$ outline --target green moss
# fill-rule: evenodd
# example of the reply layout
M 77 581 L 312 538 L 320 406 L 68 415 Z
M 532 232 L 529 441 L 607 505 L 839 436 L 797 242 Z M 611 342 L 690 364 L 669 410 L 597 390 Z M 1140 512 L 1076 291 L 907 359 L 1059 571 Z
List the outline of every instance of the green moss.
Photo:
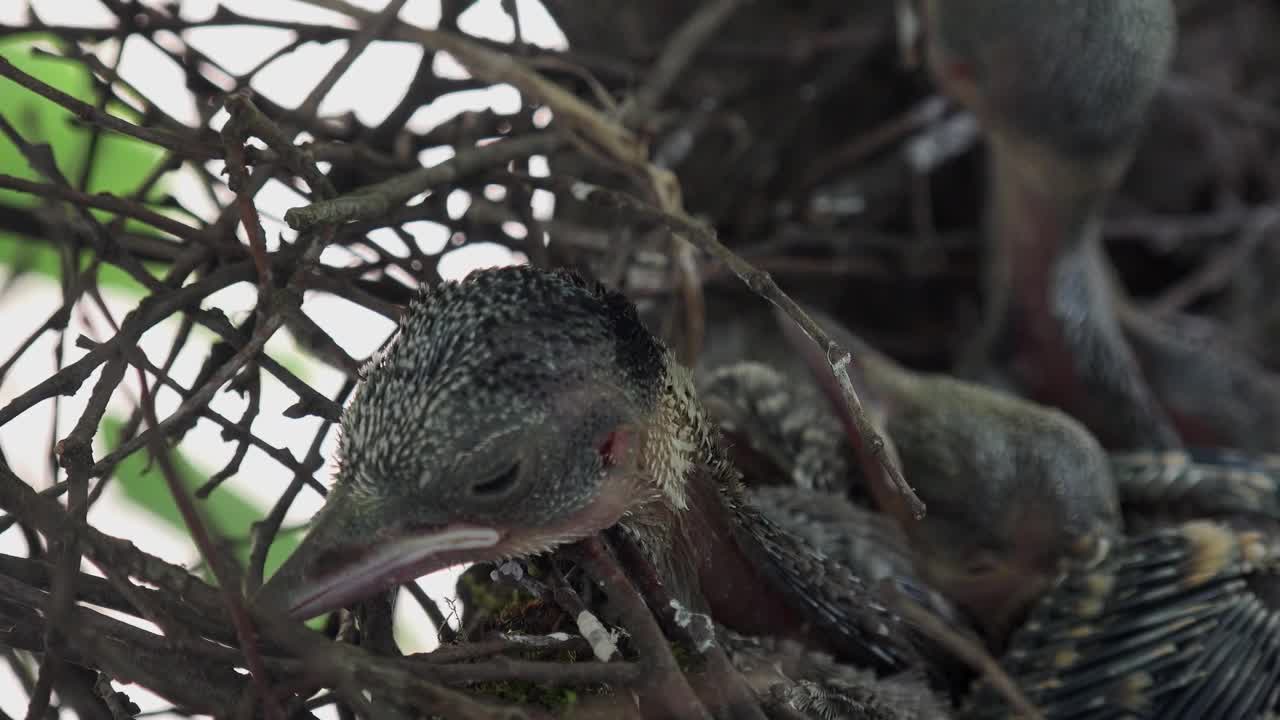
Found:
M 669 641 L 669 645 L 673 656 L 681 670 L 687 672 L 692 668 L 695 663 L 695 658 L 682 644 L 676 641 Z
M 458 586 L 459 595 L 466 599 L 468 612 L 480 611 L 492 616 L 499 616 L 505 613 L 518 603 L 532 599 L 515 589 L 494 583 L 481 573 L 468 570 L 459 577 Z
M 509 703 L 525 705 L 536 705 L 554 713 L 565 713 L 577 704 L 580 690 L 552 687 L 529 681 L 501 681 L 503 682 L 483 683 L 470 686 L 478 693 Z M 595 692 L 608 692 L 603 688 L 597 688 Z

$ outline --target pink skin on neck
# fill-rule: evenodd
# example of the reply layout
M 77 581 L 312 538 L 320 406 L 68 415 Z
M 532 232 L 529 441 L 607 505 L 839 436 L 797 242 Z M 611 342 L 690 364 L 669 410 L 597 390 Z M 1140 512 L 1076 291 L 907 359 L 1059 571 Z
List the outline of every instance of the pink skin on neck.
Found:
M 713 480 L 706 477 L 696 476 L 689 479 L 689 508 L 679 522 L 674 542 L 681 545 L 674 552 L 686 552 L 691 560 L 701 594 L 708 604 L 710 612 L 719 621 L 738 632 L 751 635 L 804 636 L 805 627 L 801 619 L 758 568 L 745 554 L 735 538 L 729 510 L 725 507 Z

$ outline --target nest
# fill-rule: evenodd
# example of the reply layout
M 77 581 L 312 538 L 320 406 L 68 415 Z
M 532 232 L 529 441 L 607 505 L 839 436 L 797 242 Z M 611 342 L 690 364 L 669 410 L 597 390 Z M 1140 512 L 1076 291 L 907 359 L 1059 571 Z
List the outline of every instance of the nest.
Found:
M 133 683 L 164 698 L 179 715 L 302 717 L 331 703 L 364 717 L 547 717 L 572 706 L 583 716 L 621 717 L 633 694 L 670 692 L 696 705 L 707 689 L 684 673 L 734 673 L 724 653 L 700 654 L 697 628 L 645 609 L 663 598 L 611 556 L 550 557 L 526 568 L 472 568 L 460 583 L 461 626 L 415 585 L 415 599 L 440 629 L 441 650 L 407 657 L 397 649 L 386 601 L 370 601 L 323 627 L 330 639 L 260 613 L 245 600 L 261 581 L 294 499 L 324 491 L 326 452 L 363 362 L 303 300 L 328 295 L 393 322 L 418 283 L 439 283 L 451 252 L 490 242 L 535 265 L 573 267 L 631 295 L 666 342 L 691 364 L 703 350 L 709 293 L 755 293 L 803 317 L 793 298 L 825 308 L 908 365 L 947 369 L 979 322 L 981 165 L 972 120 L 937 96 L 885 2 L 618 0 L 601 4 L 543 0 L 569 45 L 552 51 L 523 41 L 520 3 L 503 1 L 517 34 L 506 44 L 463 33 L 458 19 L 473 3 L 447 0 L 433 30 L 396 20 L 404 0 L 370 12 L 338 0 L 305 0 L 335 12 L 330 22 L 268 20 L 218 7 L 210 17 L 189 20 L 177 6 L 108 0 L 110 21 L 99 27 L 47 24 L 33 11 L 19 26 L 0 25 L 0 130 L 21 161 L 0 172 L 0 232 L 15 238 L 2 293 L 26 272 L 53 275 L 59 300 L 4 324 L 23 339 L 0 367 L 0 378 L 55 337 L 57 367 L 37 385 L 2 388 L 0 437 L 27 412 L 75 394 L 84 408 L 42 448 L 6 443 L 0 465 L 0 522 L 27 541 L 26 556 L 0 555 L 0 650 L 27 687 L 30 718 L 64 707 L 84 717 L 131 717 L 138 711 L 120 684 Z M 1277 141 L 1277 7 L 1260 0 L 1181 3 L 1181 54 L 1105 229 L 1108 249 L 1130 291 L 1157 313 L 1185 309 L 1211 317 L 1272 369 L 1280 366 L 1280 306 L 1265 299 L 1280 277 Z M 88 512 L 125 466 L 144 457 L 205 561 L 201 569 L 180 568 L 94 527 Z M 318 113 L 328 93 L 370 46 L 387 40 L 424 50 L 395 107 L 377 123 Z M 250 451 L 270 457 L 277 474 L 257 479 L 279 499 L 244 538 L 227 537 L 206 512 Z M 117 73 L 120 44 L 143 44 L 177 67 L 199 122 L 181 122 Z M 306 46 L 337 42 L 347 49 L 295 107 L 250 89 L 265 66 Z M 205 28 L 275 28 L 292 40 L 256 68 L 234 73 L 191 43 L 192 31 Z M 469 111 L 422 131 L 410 119 L 452 95 L 498 84 L 513 86 L 522 100 L 515 112 Z M 174 450 L 197 425 L 212 423 L 225 439 L 225 466 L 192 485 Z M 122 136 L 141 150 L 137 180 L 125 191 L 99 192 L 94 166 Z M 284 333 L 341 381 L 321 388 L 264 349 Z M 278 412 L 314 439 L 301 457 L 261 431 L 265 412 Z M 272 182 L 301 195 L 272 238 L 258 205 Z M 210 205 L 198 208 L 166 191 L 167 180 L 180 171 L 198 179 Z M 133 286 L 138 307 L 116 318 L 101 300 L 101 287 L 112 282 Z M 51 484 L 19 475 L 12 456 L 46 454 L 56 463 Z M 254 288 L 251 309 L 227 314 L 211 299 L 235 285 Z M 67 337 L 68 321 L 90 308 L 107 321 L 95 336 Z M 283 385 L 296 402 L 279 412 L 261 408 L 263 381 Z M 449 243 L 428 252 L 413 232 L 423 220 L 447 229 Z M 147 331 L 169 321 L 179 328 L 171 347 L 143 349 Z M 585 628 L 574 618 L 595 614 L 607 594 L 619 626 Z M 177 374 L 174 359 L 191 350 L 202 354 L 197 372 Z M 108 423 L 111 399 L 131 403 L 126 419 Z M 70 86 L 30 63 L 75 70 Z M 238 395 L 238 417 L 213 409 L 226 395 Z M 17 110 L 33 106 L 57 125 L 41 126 Z M 446 54 L 467 70 L 465 76 L 438 71 Z M 893 717 L 894 708 L 871 704 L 866 717 Z M 446 159 L 423 166 L 424 151 Z

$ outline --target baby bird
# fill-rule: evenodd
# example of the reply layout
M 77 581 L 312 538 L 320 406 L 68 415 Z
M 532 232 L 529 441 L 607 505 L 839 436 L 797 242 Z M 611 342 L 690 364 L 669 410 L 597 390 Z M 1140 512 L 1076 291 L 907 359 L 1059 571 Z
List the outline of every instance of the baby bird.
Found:
M 896 617 L 871 600 L 861 580 L 752 508 L 743 498 L 737 474 L 696 397 L 691 375 L 641 324 L 633 305 L 622 295 L 568 273 L 515 267 L 473 272 L 466 280 L 426 290 L 412 303 L 394 342 L 372 364 L 343 418 L 337 481 L 305 540 L 260 592 L 265 601 L 285 605 L 296 618 L 313 617 L 449 565 L 537 554 L 617 525 L 634 538 L 679 601 L 739 632 L 799 638 L 866 666 L 885 672 L 911 666 L 915 654 L 908 631 Z
M 1225 524 L 1199 520 L 1175 525 L 1146 513 L 1137 516 L 1141 529 L 1131 536 L 1114 531 L 1098 535 L 1091 554 L 1064 553 L 1057 571 L 1013 630 L 1001 663 L 1046 718 L 1210 718 L 1247 720 L 1275 707 L 1280 691 L 1280 592 L 1274 483 L 1267 473 L 1275 470 L 1241 454 L 1171 452 L 1114 454 L 1108 460 L 1123 488 L 1146 495 L 1129 499 L 1176 513 L 1189 507 L 1216 508 L 1231 518 Z M 730 409 L 728 424 L 763 439 L 762 447 L 791 447 L 795 480 L 831 488 L 841 482 L 811 470 L 843 466 L 836 460 L 817 461 L 829 453 L 833 406 L 814 405 L 803 378 L 790 382 L 767 367 L 742 362 L 707 374 L 708 405 Z M 769 513 L 867 578 L 896 582 L 962 633 L 969 619 L 947 613 L 948 604 L 916 577 L 915 562 L 891 528 L 857 516 L 844 497 L 786 487 L 764 487 L 752 494 Z M 990 719 L 1016 716 L 992 688 L 981 682 L 965 701 L 960 717 Z M 802 697 L 809 685 L 785 687 L 789 697 Z M 927 499 L 930 482 L 913 479 Z M 875 388 L 863 385 L 863 398 L 878 396 Z M 981 421 L 982 410 L 974 410 L 970 421 Z M 854 350 L 864 362 L 868 348 Z
M 901 461 L 903 473 L 927 507 L 926 516 L 918 521 L 871 463 L 850 463 L 864 471 L 852 485 L 864 487 L 880 510 L 894 517 L 909 541 L 915 564 L 924 580 L 977 622 L 990 646 L 999 649 L 1012 628 L 1057 575 L 1062 559 L 1089 550 L 1098 539 L 1120 531 L 1119 506 L 1106 455 L 1091 433 L 1063 413 L 976 384 L 904 369 L 819 311 L 806 310 L 844 348 L 851 351 L 850 378 L 872 420 Z M 742 357 L 772 365 L 797 387 L 816 381 L 826 399 L 826 412 L 836 411 L 848 447 L 861 444 L 826 355 L 788 320 L 770 312 L 738 309 L 734 322 L 708 341 L 708 365 L 723 357 Z M 824 438 L 830 434 L 829 420 L 797 433 L 789 445 L 801 444 L 805 432 Z M 850 487 L 849 480 L 814 480 L 815 485 Z
M 988 149 L 986 325 L 964 368 L 967 374 L 995 368 L 1016 391 L 1067 411 L 1090 427 L 1108 447 L 1163 449 L 1179 445 L 1173 425 L 1150 391 L 1114 312 L 1115 296 L 1099 241 L 1103 209 L 1128 165 L 1148 108 L 1171 61 L 1176 31 L 1174 12 L 1169 0 L 993 0 L 926 0 L 925 13 L 929 66 L 941 89 L 975 113 L 986 135 Z
M 1149 316 L 1128 300 L 1102 250 L 1100 233 L 1104 208 L 1127 168 L 1153 97 L 1167 74 L 1177 33 L 1171 0 L 928 0 L 925 5 L 930 70 L 942 90 L 977 115 L 988 145 L 986 325 L 962 369 L 1069 412 L 1086 424 L 1110 449 L 1165 450 L 1188 444 L 1256 452 L 1280 450 L 1280 380 L 1252 360 L 1204 338 L 1203 321 Z

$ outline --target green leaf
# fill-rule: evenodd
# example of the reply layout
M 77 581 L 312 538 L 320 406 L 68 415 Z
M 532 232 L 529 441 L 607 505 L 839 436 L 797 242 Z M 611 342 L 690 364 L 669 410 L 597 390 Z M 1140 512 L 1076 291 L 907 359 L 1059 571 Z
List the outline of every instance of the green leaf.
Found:
M 224 485 L 204 500 L 194 498 L 194 491 L 207 480 L 211 473 L 200 470 L 177 449 L 171 449 L 170 454 L 183 486 L 191 496 L 215 538 L 226 539 L 242 566 L 248 559 L 251 524 L 264 516 L 257 507 Z M 149 468 L 146 450 L 138 450 L 126 458 L 114 469 L 115 480 L 128 499 L 163 522 L 185 534 L 187 530 L 179 509 L 158 466 L 153 463 Z M 303 534 L 300 528 L 278 533 L 268 552 L 264 574 L 269 577 L 297 546 Z M 120 420 L 108 417 L 104 419 L 100 430 L 110 449 L 118 447 L 123 424 Z
M 62 274 L 57 250 L 45 242 L 21 235 L 10 233 L 0 232 L 0 266 L 15 267 L 57 280 Z M 110 265 L 104 265 L 99 268 L 98 277 L 99 283 L 103 288 L 121 290 L 134 295 L 142 295 L 146 289 L 125 271 Z M 158 264 L 144 263 L 144 267 L 154 276 L 161 278 L 164 268 Z
M 50 145 L 59 169 L 72 184 L 78 181 L 87 159 L 92 133 L 88 128 L 77 126 L 74 114 L 58 105 L 6 79 L 0 79 L 0 111 L 29 143 Z M 165 160 L 166 151 L 139 140 L 110 132 L 102 132 L 86 188 L 90 193 L 105 192 L 121 196 L 131 196 Z M 100 99 L 88 70 L 73 61 L 37 56 L 32 51 L 39 45 L 57 45 L 52 35 L 22 34 L 0 40 L 0 54 L 22 71 L 85 102 L 96 103 Z M 5 173 L 37 181 L 47 181 L 27 163 L 16 145 L 0 135 L 0 168 Z M 0 189 L 0 205 L 23 208 L 35 207 L 44 201 L 39 196 Z M 102 283 L 138 294 L 142 288 L 121 272 L 105 272 Z M 28 244 L 48 244 L 40 238 L 18 239 L 11 235 L 1 235 L 0 262 L 12 261 L 14 240 L 24 240 Z M 43 256 L 29 268 L 56 278 L 59 273 L 55 254 L 51 262 Z M 133 121 L 138 121 L 137 114 L 121 104 L 112 102 L 106 108 L 111 114 Z M 163 235 L 141 221 L 127 220 L 125 226 L 131 232 Z M 164 185 L 162 181 L 151 188 L 146 198 L 153 202 L 165 196 Z M 117 216 L 108 212 L 92 209 L 92 214 L 101 222 L 109 222 Z M 177 217 L 182 215 L 171 208 L 152 206 L 153 210 Z

